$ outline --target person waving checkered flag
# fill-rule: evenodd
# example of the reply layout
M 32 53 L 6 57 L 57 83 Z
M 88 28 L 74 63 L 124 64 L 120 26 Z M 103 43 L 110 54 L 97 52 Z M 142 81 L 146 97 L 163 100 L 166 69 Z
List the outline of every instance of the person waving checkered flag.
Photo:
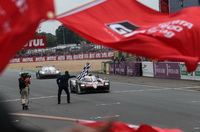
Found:
M 91 66 L 91 65 L 88 61 L 82 71 L 77 77 L 78 80 L 83 80 L 83 79 L 87 74 L 88 76 L 88 71 Z

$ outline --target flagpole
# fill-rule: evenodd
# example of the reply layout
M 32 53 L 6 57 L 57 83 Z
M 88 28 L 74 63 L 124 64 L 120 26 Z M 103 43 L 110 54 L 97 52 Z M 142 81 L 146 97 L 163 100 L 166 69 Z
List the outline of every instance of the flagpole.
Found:
M 66 13 L 70 12 L 74 10 L 76 10 L 80 8 L 88 5 L 93 3 L 97 1 L 98 0 L 92 0 L 88 2 L 86 2 L 86 3 L 76 7 L 63 12 L 58 14 L 56 14 L 56 16 L 60 16 Z

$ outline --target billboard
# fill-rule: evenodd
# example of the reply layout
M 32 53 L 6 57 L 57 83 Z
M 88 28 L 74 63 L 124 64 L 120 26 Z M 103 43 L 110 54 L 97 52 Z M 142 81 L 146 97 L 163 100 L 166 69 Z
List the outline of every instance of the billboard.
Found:
M 185 63 L 181 62 L 180 65 L 181 79 L 194 80 L 200 80 L 200 64 L 199 62 L 197 68 L 194 72 L 188 73 L 187 70 Z
M 174 78 L 179 79 L 181 78 L 180 73 L 180 64 L 177 62 L 154 62 L 154 77 L 161 78 Z
M 24 45 L 23 49 L 37 49 L 46 48 L 46 37 L 44 36 L 37 36 L 33 38 L 34 39 L 29 40 L 29 42 Z

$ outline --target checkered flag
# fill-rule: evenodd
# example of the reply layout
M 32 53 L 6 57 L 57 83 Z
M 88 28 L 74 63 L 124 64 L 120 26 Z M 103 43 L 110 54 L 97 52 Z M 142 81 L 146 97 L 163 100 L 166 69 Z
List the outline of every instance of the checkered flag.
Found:
M 78 80 L 83 80 L 83 79 L 87 74 L 88 76 L 88 71 L 91 66 L 91 64 L 90 63 L 86 63 L 85 68 L 84 66 L 83 70 L 77 77 Z

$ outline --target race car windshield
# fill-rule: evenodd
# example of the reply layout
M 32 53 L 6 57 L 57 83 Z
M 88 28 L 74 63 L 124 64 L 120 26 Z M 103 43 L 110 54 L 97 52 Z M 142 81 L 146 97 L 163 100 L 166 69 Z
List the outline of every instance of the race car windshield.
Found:
M 45 71 L 46 70 L 50 70 L 51 71 L 55 70 L 55 67 L 44 67 L 41 69 Z
M 98 80 L 94 77 L 86 77 L 83 79 L 87 82 L 93 82 Z

